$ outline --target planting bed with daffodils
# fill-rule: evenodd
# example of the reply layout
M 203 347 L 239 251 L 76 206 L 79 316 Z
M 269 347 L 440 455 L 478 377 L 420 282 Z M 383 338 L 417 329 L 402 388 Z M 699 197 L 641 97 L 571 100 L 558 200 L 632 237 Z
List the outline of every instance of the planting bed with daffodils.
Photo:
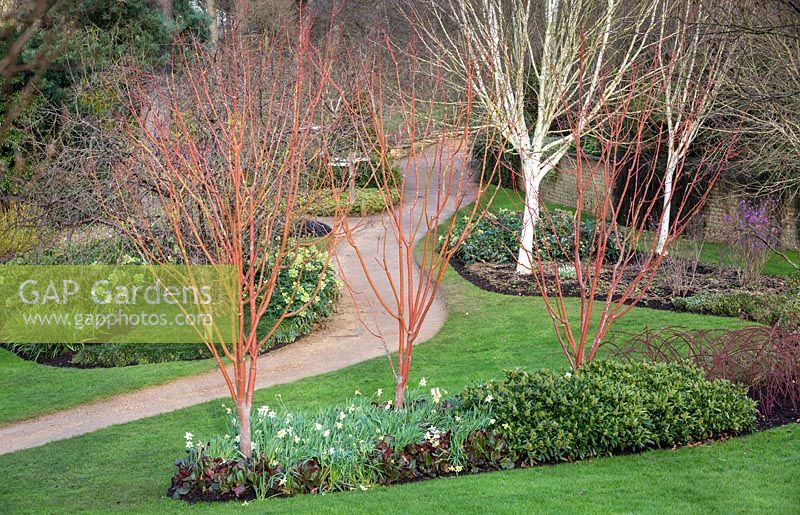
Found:
M 406 392 L 406 408 L 396 410 L 380 389 L 370 397 L 358 393 L 347 403 L 310 414 L 288 411 L 278 398 L 279 407 L 261 406 L 252 417 L 253 457 L 248 459 L 239 454 L 236 416 L 227 408 L 228 434 L 198 441 L 193 433 L 185 433 L 187 456 L 177 462 L 169 493 L 173 498 L 194 501 L 263 498 L 361 489 L 444 476 L 513 468 L 677 445 L 749 432 L 755 424 L 755 405 L 742 390 L 725 381 L 707 381 L 698 368 L 674 364 L 656 365 L 598 361 L 575 372 L 512 371 L 502 380 L 471 386 L 452 398 L 441 388 L 428 388 L 424 377 L 416 388 Z

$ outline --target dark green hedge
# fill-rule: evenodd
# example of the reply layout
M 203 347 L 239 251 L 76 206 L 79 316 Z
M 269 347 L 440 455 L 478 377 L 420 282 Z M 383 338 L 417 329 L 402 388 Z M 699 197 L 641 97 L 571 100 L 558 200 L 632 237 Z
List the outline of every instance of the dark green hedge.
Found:
M 296 315 L 283 321 L 268 343 L 265 349 L 292 342 L 309 333 L 320 323 L 332 315 L 340 293 L 340 285 L 333 268 L 328 262 L 326 252 L 308 248 L 288 257 L 278 276 L 278 284 L 268 309 L 260 323 L 259 332 L 265 334 L 283 312 L 300 310 L 306 302 L 311 301 L 309 306 Z M 120 344 L 104 343 L 92 344 L 10 343 L 3 345 L 17 353 L 38 361 L 56 357 L 67 351 L 74 351 L 73 363 L 88 366 L 113 367 L 183 360 L 191 360 L 211 358 L 212 354 L 204 345 L 191 343 L 179 344 Z M 34 252 L 18 257 L 11 261 L 16 264 L 30 264 L 34 263 L 51 265 L 70 264 L 115 263 L 140 264 L 142 260 L 132 257 L 133 250 L 120 239 L 113 238 L 48 250 L 39 259 Z M 318 280 L 320 284 L 319 292 L 314 293 Z
M 508 442 L 511 452 L 518 454 L 517 458 L 528 464 L 562 461 L 670 446 L 752 431 L 756 418 L 755 404 L 742 389 L 722 380 L 708 381 L 701 370 L 693 366 L 672 364 L 625 363 L 597 360 L 574 372 L 566 373 L 543 370 L 532 372 L 517 370 L 507 372 L 505 379 L 469 387 L 460 394 L 467 408 L 478 406 L 489 406 L 496 421 L 494 427 L 499 437 Z

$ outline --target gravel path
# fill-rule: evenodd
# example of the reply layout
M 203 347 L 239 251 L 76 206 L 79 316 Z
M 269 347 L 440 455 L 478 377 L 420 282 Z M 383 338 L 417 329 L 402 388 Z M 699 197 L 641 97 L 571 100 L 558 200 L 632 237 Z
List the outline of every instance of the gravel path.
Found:
M 397 335 L 396 323 L 378 306 L 352 250 L 346 242 L 337 248 L 339 270 L 345 274 L 355 294 L 355 302 L 344 292 L 337 312 L 326 326 L 293 344 L 270 353 L 261 359 L 258 375 L 257 389 L 286 383 L 346 367 L 385 354 L 381 339 L 373 335 L 377 327 L 391 346 L 393 335 Z M 229 395 L 221 375 L 216 369 L 208 372 L 108 398 L 0 428 L 0 455 L 88 433 L 110 426 L 169 412 Z M 383 258 L 384 218 L 378 215 L 364 220 L 355 235 L 363 254 Z M 445 303 L 438 297 L 428 314 L 425 327 L 419 336 L 418 343 L 428 340 L 440 329 L 447 316 Z M 433 146 L 416 159 L 420 172 L 429 172 L 436 157 Z M 407 181 L 406 195 L 423 195 L 412 181 Z M 448 150 L 459 160 L 466 158 L 463 150 L 453 147 Z M 383 273 L 376 259 L 366 261 L 375 267 L 373 278 Z M 385 258 L 396 265 L 396 252 Z M 374 330 L 367 330 L 359 318 L 365 321 Z

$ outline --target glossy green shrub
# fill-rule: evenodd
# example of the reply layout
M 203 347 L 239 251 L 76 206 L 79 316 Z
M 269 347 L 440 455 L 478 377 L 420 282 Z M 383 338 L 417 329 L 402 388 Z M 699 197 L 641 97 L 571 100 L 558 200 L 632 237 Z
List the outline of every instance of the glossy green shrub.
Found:
M 297 251 L 284 258 L 281 269 L 278 274 L 277 285 L 260 325 L 260 330 L 268 330 L 273 326 L 276 319 L 285 313 L 300 312 L 290 318 L 293 324 L 305 334 L 309 332 L 318 321 L 332 315 L 339 295 L 340 284 L 327 252 L 311 247 Z M 266 270 L 270 271 L 271 267 L 267 266 Z
M 461 394 L 466 408 L 484 406 L 491 410 L 498 436 L 508 442 L 511 452 L 517 453 L 529 464 L 562 461 L 683 444 L 701 440 L 751 431 L 755 423 L 755 404 L 742 389 L 722 380 L 707 381 L 701 370 L 690 365 L 633 363 L 597 360 L 574 372 L 534 371 L 515 370 L 507 372 L 505 379 L 469 387 Z
M 508 210 L 502 209 L 495 213 L 488 213 L 473 226 L 470 234 L 456 252 L 455 258 L 465 264 L 480 262 L 502 264 L 516 262 L 516 253 L 519 247 L 518 238 L 522 227 L 522 223 L 518 213 Z M 454 226 L 451 241 L 456 241 L 467 228 L 469 217 L 464 217 L 457 220 Z

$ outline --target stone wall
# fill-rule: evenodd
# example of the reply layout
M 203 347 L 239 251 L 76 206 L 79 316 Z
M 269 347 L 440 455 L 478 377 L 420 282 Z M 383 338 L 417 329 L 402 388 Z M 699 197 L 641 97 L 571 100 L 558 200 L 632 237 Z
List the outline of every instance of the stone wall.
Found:
M 575 158 L 567 156 L 562 159 L 557 167 L 546 176 L 541 185 L 541 197 L 547 203 L 552 203 L 567 206 L 575 206 L 577 202 L 576 177 L 576 163 Z M 583 172 L 584 180 L 591 180 L 591 184 L 585 191 L 583 202 L 583 210 L 593 212 L 601 199 L 605 196 L 607 190 L 602 171 L 598 171 L 589 178 L 590 170 L 601 165 L 598 161 L 587 157 L 584 161 L 585 168 Z
M 735 213 L 738 208 L 738 204 L 745 194 L 733 185 L 718 182 L 711 193 L 703 211 L 704 238 L 708 241 L 726 242 L 724 216 L 728 213 Z M 541 186 L 541 196 L 544 202 L 570 206 L 575 206 L 577 201 L 577 192 L 575 186 L 575 158 L 565 157 L 556 168 L 546 176 Z M 797 226 L 799 213 L 796 201 L 781 205 L 781 245 L 785 248 L 794 248 L 798 247 Z M 590 212 L 595 210 L 598 201 L 608 191 L 602 172 L 594 174 L 591 186 L 588 191 L 592 194 L 585 195 L 583 201 L 583 209 Z M 597 167 L 600 163 L 587 157 L 583 165 Z
M 728 224 L 724 220 L 726 214 L 734 214 L 738 209 L 739 202 L 744 199 L 753 200 L 752 195 L 748 195 L 734 185 L 719 182 L 713 189 L 703 210 L 705 239 L 709 241 L 724 242 L 728 241 L 724 230 Z M 785 248 L 796 248 L 798 243 L 797 230 L 798 211 L 796 202 L 787 202 L 782 205 L 780 210 L 781 224 L 780 244 Z

